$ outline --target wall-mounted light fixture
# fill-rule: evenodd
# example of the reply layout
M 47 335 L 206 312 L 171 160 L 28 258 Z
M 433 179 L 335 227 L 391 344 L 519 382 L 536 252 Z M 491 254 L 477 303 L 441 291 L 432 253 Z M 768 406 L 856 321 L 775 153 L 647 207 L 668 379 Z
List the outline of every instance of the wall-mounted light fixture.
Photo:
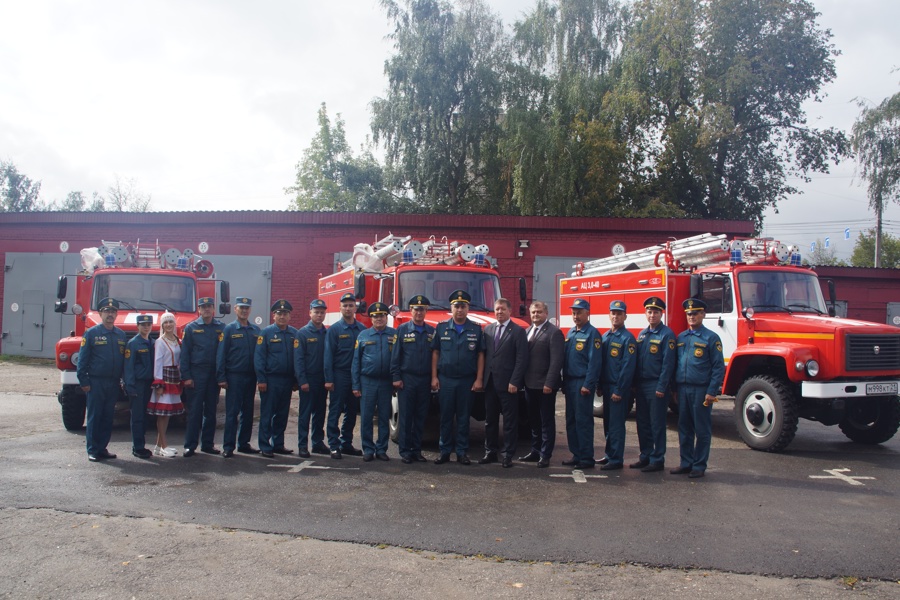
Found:
M 517 240 L 518 246 L 518 248 L 523 249 L 531 248 L 530 247 L 530 240 L 520 239 L 521 240 Z

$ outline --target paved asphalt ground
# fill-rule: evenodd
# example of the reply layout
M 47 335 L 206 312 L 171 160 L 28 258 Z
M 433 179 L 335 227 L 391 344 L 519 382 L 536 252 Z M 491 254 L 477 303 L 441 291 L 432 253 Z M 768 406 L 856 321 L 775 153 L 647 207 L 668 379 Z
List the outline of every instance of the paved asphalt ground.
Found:
M 86 461 L 83 433 L 68 433 L 61 426 L 52 367 L 0 364 L 0 537 L 0 597 L 146 597 L 150 596 L 313 597 L 459 596 L 485 593 L 499 597 L 736 597 L 900 597 L 900 499 L 900 437 L 878 447 L 852 444 L 838 430 L 804 421 L 788 453 L 773 455 L 750 451 L 736 438 L 727 404 L 715 407 L 713 452 L 707 477 L 698 481 L 662 473 L 572 471 L 559 465 L 568 455 L 561 432 L 550 470 L 519 463 L 507 471 L 496 465 L 402 465 L 392 445 L 388 463 L 346 459 L 243 456 L 230 460 L 208 455 L 142 461 L 131 456 L 128 426 L 117 426 L 110 448 L 120 459 L 99 464 Z M 637 457 L 633 422 L 628 423 L 626 461 Z M 477 459 L 484 432 L 474 422 L 471 456 Z M 673 418 L 669 432 L 670 457 L 678 452 Z M 294 417 L 287 428 L 290 442 L 297 433 Z M 601 448 L 602 422 L 597 421 L 597 447 Z M 174 429 L 171 439 L 180 440 L 182 431 Z M 436 456 L 433 442 L 425 454 Z

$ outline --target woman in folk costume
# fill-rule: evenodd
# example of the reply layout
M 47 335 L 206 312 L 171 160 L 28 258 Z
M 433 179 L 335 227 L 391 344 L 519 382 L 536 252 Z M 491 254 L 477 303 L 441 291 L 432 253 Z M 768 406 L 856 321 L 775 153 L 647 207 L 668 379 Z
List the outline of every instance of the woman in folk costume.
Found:
M 177 451 L 167 445 L 166 434 L 170 416 L 183 414 L 185 410 L 181 400 L 182 386 L 179 369 L 181 349 L 181 343 L 176 334 L 176 321 L 173 313 L 165 312 L 160 319 L 160 335 L 155 344 L 154 380 L 153 384 L 154 392 L 148 405 L 147 413 L 157 416 L 157 442 L 153 453 L 158 456 L 171 458 L 177 455 Z

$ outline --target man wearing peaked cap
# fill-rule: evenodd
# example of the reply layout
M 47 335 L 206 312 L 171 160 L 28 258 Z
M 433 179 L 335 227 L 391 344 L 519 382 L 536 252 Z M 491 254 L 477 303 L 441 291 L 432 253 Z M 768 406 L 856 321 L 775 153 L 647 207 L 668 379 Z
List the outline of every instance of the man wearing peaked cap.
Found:
M 680 465 L 669 472 L 673 474 L 688 474 L 692 478 L 703 477 L 707 466 L 711 441 L 711 410 L 723 383 L 725 372 L 724 358 L 721 340 L 717 334 L 703 326 L 706 306 L 701 299 L 689 298 L 683 302 L 689 328 L 679 334 L 676 340 L 677 362 L 675 377 L 679 407 L 679 429 Z
M 463 290 L 456 290 L 450 295 L 449 301 L 451 304 L 460 303 L 471 304 L 471 295 L 467 292 Z
M 431 397 L 431 364 L 432 354 L 431 347 L 435 329 L 424 321 L 431 301 L 423 295 L 416 295 L 409 300 L 411 319 L 399 326 L 397 333 L 397 341 L 392 349 L 391 366 L 393 387 L 397 391 L 399 408 L 398 421 L 398 446 L 402 462 L 407 465 L 414 461 L 423 462 L 427 460 L 422 453 L 422 437 Z
M 351 368 L 357 337 L 366 328 L 356 319 L 357 305 L 355 295 L 346 292 L 340 299 L 341 319 L 329 327 L 325 337 L 326 343 L 324 360 L 325 378 L 325 387 L 330 393 L 327 421 L 327 436 L 332 458 L 341 459 L 343 455 L 362 456 L 362 451 L 352 446 L 353 432 L 359 410 L 359 399 L 352 394 Z M 343 423 L 340 415 L 344 414 Z
M 115 454 L 108 452 L 107 447 L 111 437 L 115 404 L 119 394 L 119 382 L 123 374 L 126 337 L 124 331 L 115 326 L 119 302 L 111 298 L 103 298 L 98 305 L 101 322 L 85 331 L 82 339 L 77 366 L 77 376 L 82 389 L 86 394 L 87 419 L 85 440 L 89 461 L 95 461 L 116 458 Z
M 661 322 L 666 305 L 660 297 L 651 296 L 643 304 L 648 325 L 637 336 L 637 366 L 634 384 L 636 391 L 636 422 L 640 451 L 639 460 L 630 464 L 630 468 L 640 468 L 642 472 L 656 472 L 664 469 L 666 446 L 666 421 L 670 390 L 676 362 L 675 336 L 671 329 Z
M 136 316 L 136 322 L 138 326 L 138 334 L 128 341 L 125 352 L 123 381 L 130 405 L 132 442 L 132 454 L 139 458 L 146 459 L 152 457 L 152 452 L 145 447 L 145 415 L 152 392 L 152 383 L 154 379 L 154 343 L 149 337 L 153 322 L 153 317 L 147 313 Z
M 252 303 L 251 299 L 246 297 L 236 297 L 235 302 L 235 310 L 236 320 L 226 325 L 217 352 L 217 382 L 220 387 L 225 389 L 226 414 L 223 438 L 223 457 L 232 458 L 236 448 L 238 452 L 252 454 L 259 452 L 251 446 L 256 388 L 257 384 L 254 366 L 254 359 L 260 328 L 249 320 Z
M 581 468 L 593 468 L 595 464 L 593 443 L 594 437 L 593 408 L 593 394 L 598 385 L 602 364 L 602 340 L 600 334 L 590 322 L 590 305 L 586 300 L 578 298 L 571 305 L 573 325 L 566 336 L 563 368 L 567 443 L 573 457 L 561 464 Z
M 294 352 L 298 344 L 296 340 L 297 330 L 290 325 L 292 307 L 287 300 L 278 300 L 272 305 L 273 323 L 262 330 L 258 339 L 254 358 L 257 386 L 260 393 L 260 418 L 258 430 L 258 441 L 261 454 L 271 459 L 274 454 L 289 454 L 294 451 L 285 447 L 284 437 L 289 415 L 291 395 L 296 386 L 296 380 L 294 374 Z
M 627 316 L 625 301 L 615 300 L 610 303 L 610 311 L 609 315 L 611 327 L 602 337 L 603 362 L 600 379 L 601 383 L 599 392 L 603 395 L 604 432 L 606 437 L 605 454 L 601 470 L 615 470 L 623 468 L 625 439 L 625 421 L 628 410 L 636 363 L 636 343 L 634 337 L 625 327 Z
M 369 307 L 367 311 L 368 316 L 388 315 L 388 306 L 381 302 L 373 302 Z
M 220 390 L 217 380 L 216 365 L 218 346 L 223 334 L 224 324 L 215 318 L 214 297 L 201 297 L 198 302 L 200 316 L 184 328 L 180 362 L 180 369 L 188 402 L 188 416 L 185 430 L 184 457 L 193 457 L 199 443 L 201 452 L 212 454 L 221 453 L 214 445 L 217 406 Z
M 324 365 L 326 329 L 324 323 L 327 312 L 327 305 L 322 299 L 316 298 L 309 303 L 309 323 L 297 331 L 297 345 L 294 352 L 294 372 L 299 388 L 298 427 L 298 454 L 302 459 L 310 456 L 309 445 L 312 444 L 312 453 L 328 455 L 330 451 L 325 442 L 325 425 L 327 394 L 325 387 Z
M 367 462 L 377 458 L 384 461 L 389 460 L 387 453 L 389 441 L 389 423 L 392 405 L 392 390 L 390 366 L 392 349 L 396 339 L 396 329 L 387 326 L 388 306 L 380 302 L 374 302 L 369 306 L 368 313 L 372 320 L 372 326 L 360 333 L 357 339 L 351 369 L 353 395 L 360 400 L 360 435 L 362 439 L 363 460 Z M 373 418 L 377 415 L 378 422 L 378 438 L 373 442 Z

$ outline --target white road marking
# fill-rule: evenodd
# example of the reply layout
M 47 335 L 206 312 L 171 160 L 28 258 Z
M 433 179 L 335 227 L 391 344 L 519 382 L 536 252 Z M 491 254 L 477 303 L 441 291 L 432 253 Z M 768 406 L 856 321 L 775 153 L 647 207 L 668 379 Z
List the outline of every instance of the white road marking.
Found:
M 825 472 L 831 474 L 826 476 L 810 475 L 809 478 L 820 479 L 835 479 L 847 482 L 851 485 L 860 486 L 866 485 L 858 481 L 859 479 L 874 480 L 874 477 L 862 476 L 850 476 L 843 474 L 851 471 L 851 469 L 845 468 L 839 469 L 822 470 Z
M 551 474 L 550 477 L 563 478 L 572 478 L 575 483 L 587 483 L 588 478 L 607 478 L 607 475 L 585 475 L 583 471 L 575 469 L 577 470 L 573 470 L 571 474 Z
M 270 468 L 286 468 L 288 473 L 299 473 L 307 469 L 332 470 L 359 470 L 359 468 L 351 468 L 322 466 L 314 465 L 314 461 L 306 460 L 296 465 L 282 464 L 274 464 L 266 465 Z

